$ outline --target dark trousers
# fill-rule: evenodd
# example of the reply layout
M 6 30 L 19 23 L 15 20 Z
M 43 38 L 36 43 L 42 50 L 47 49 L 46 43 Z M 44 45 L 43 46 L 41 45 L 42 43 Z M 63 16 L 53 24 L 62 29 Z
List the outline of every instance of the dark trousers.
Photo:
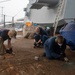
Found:
M 2 39 L 0 37 L 0 55 L 3 55 L 5 53 L 3 43 Z
M 43 46 L 45 42 L 48 38 L 48 36 L 47 35 L 43 35 L 41 36 L 37 34 L 33 36 L 35 37 L 34 38 L 37 43 L 40 39 L 41 39 Z

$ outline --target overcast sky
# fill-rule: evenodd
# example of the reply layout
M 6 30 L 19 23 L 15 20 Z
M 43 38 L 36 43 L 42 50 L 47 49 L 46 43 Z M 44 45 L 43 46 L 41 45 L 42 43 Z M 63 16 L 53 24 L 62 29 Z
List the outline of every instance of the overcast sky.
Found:
M 2 8 L 1 7 L 3 7 L 3 14 L 8 15 L 6 16 L 6 20 L 11 20 L 11 17 L 10 16 L 15 16 L 14 18 L 16 19 L 23 18 L 25 14 L 25 12 L 23 10 L 26 7 L 29 1 L 29 0 L 11 0 L 6 2 L 2 2 L 2 3 L 0 3 L 0 20 L 1 20 L 1 13 L 2 13 Z M 5 1 L 5 0 L 0 0 L 0 2 L 2 1 Z M 16 16 L 15 16 L 16 15 Z

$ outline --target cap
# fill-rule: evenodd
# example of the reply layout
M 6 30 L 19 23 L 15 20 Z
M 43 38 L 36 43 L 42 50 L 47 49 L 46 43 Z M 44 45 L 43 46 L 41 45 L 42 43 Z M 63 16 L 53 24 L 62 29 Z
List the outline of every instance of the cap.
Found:
M 17 32 L 15 30 L 11 30 L 12 37 L 16 39 Z

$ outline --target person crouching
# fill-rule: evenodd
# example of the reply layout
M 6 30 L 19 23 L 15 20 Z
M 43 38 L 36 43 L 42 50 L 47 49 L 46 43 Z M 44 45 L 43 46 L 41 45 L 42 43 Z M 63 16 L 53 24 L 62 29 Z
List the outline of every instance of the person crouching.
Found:
M 2 54 L 7 53 L 12 54 L 12 53 L 13 49 L 12 51 L 11 40 L 12 38 L 16 38 L 17 32 L 14 30 L 2 29 L 0 31 L 0 54 Z M 8 40 L 8 44 L 7 49 L 4 44 L 4 43 L 7 39 Z
M 34 35 L 34 48 L 37 47 L 43 46 L 45 41 L 49 38 L 49 36 L 47 32 L 42 28 L 40 27 L 36 27 Z
M 60 35 L 56 37 L 52 37 L 47 40 L 46 41 L 44 45 L 44 49 L 45 51 L 44 56 L 47 55 L 45 56 L 49 59 L 57 59 L 61 60 L 68 61 L 68 57 L 67 59 L 65 52 L 66 46 L 66 40 Z

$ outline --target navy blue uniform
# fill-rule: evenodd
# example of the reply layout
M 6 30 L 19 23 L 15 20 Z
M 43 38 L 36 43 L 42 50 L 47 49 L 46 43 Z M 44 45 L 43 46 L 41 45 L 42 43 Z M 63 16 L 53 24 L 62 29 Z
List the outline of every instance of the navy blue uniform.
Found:
M 0 30 L 0 37 L 2 37 L 3 41 L 8 40 L 6 39 L 11 40 L 11 39 L 8 35 L 9 30 L 5 29 L 4 30 Z
M 49 39 L 45 41 L 44 47 L 47 59 L 48 58 L 60 58 L 61 57 L 61 53 L 65 58 L 66 54 L 65 56 L 66 43 L 66 40 L 64 38 L 64 41 L 62 45 L 63 46 L 59 46 L 55 41 L 55 38 L 57 37 L 53 37 L 49 38 Z
M 43 45 L 44 43 L 48 38 L 50 36 L 48 34 L 45 30 L 40 27 L 39 28 L 40 31 L 39 34 L 36 34 L 35 32 L 34 37 L 35 41 L 37 42 L 41 39 Z
M 47 32 L 43 29 L 40 27 L 39 26 L 40 32 L 39 33 L 42 37 L 42 35 L 46 35 L 49 36 Z

